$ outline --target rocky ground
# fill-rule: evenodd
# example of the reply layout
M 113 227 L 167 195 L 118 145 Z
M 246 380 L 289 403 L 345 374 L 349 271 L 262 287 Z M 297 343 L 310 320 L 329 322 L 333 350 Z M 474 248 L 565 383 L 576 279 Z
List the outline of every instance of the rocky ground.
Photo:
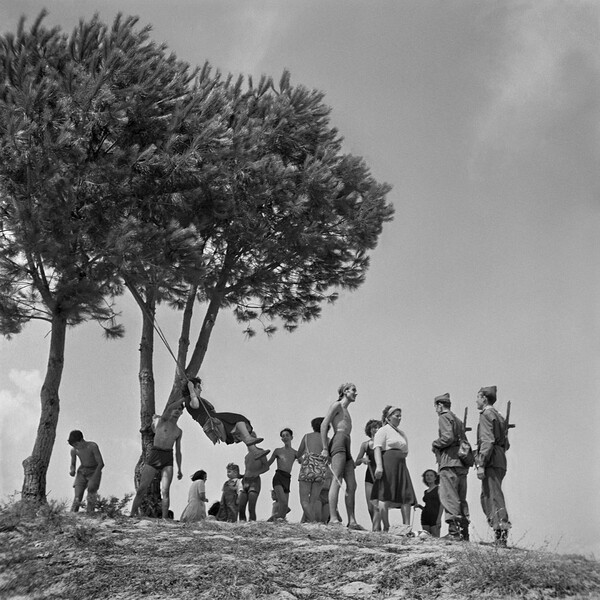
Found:
M 195 524 L 145 519 L 103 518 L 52 511 L 30 518 L 3 513 L 0 523 L 0 599 L 37 599 L 185 600 L 190 599 L 337 600 L 355 598 L 400 599 L 600 598 L 600 564 L 594 560 L 517 548 L 501 549 L 480 544 L 404 537 L 400 535 L 350 531 L 346 527 L 262 522 L 230 524 L 211 521 Z

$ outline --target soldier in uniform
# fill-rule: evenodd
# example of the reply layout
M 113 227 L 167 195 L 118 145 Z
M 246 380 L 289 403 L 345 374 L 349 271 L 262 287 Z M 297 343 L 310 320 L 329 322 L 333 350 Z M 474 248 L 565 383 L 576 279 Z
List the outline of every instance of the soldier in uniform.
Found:
M 481 503 L 489 525 L 494 530 L 496 542 L 499 546 L 506 547 L 508 532 L 511 526 L 507 512 L 502 486 L 507 469 L 506 452 L 509 447 L 507 432 L 508 428 L 504 418 L 494 407 L 497 397 L 497 386 L 481 387 L 478 393 L 476 401 L 477 408 L 480 413 L 479 423 L 477 429 L 477 451 L 475 459 L 477 470 L 477 476 L 482 482 Z
M 469 540 L 469 507 L 466 499 L 467 493 L 467 478 L 468 468 L 463 464 L 458 455 L 460 440 L 465 437 L 465 430 L 462 421 L 450 410 L 451 404 L 450 395 L 447 393 L 434 398 L 434 407 L 438 417 L 438 438 L 432 442 L 432 449 L 438 461 L 440 482 L 439 491 L 440 500 L 445 512 L 446 521 L 448 525 L 448 539 L 459 539 Z

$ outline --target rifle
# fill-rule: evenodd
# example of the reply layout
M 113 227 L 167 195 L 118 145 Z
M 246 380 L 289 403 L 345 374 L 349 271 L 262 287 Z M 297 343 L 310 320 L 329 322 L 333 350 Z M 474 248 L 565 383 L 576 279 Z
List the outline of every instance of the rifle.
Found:
M 505 419 L 506 427 L 506 434 L 510 428 L 514 428 L 517 426 L 514 424 L 510 423 L 510 421 L 511 401 L 508 401 L 507 404 L 506 415 Z
M 465 431 L 466 432 L 470 431 L 473 429 L 471 427 L 467 427 L 468 408 L 469 407 L 465 407 L 463 423 Z
M 504 433 L 505 445 L 508 444 L 508 435 L 509 429 L 514 428 L 515 428 L 515 424 L 511 423 L 510 424 L 510 419 L 511 401 L 508 401 L 507 404 L 506 414 L 505 421 L 505 431 Z

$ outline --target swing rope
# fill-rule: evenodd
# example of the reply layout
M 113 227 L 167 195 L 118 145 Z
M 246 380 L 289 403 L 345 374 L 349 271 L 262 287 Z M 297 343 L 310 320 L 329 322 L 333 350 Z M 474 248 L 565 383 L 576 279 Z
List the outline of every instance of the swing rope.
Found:
M 196 395 L 194 388 L 183 367 L 175 355 L 167 339 L 158 322 L 155 314 L 151 314 L 146 304 L 134 286 L 127 281 L 125 283 L 146 316 L 152 324 L 153 328 L 171 356 L 182 379 L 186 381 L 190 394 L 190 398 L 196 398 L 206 413 L 208 418 L 212 418 L 206 406 L 205 402 L 200 396 Z M 184 399 L 183 395 L 176 401 L 178 402 Z

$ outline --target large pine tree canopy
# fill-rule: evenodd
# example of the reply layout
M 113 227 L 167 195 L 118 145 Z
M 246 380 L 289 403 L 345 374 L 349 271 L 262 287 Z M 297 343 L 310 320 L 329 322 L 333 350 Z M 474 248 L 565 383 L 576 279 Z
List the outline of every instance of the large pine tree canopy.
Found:
M 70 33 L 45 27 L 43 11 L 28 29 L 21 18 L 16 32 L 0 36 L 0 334 L 17 334 L 30 319 L 45 319 L 58 329 L 93 319 L 112 337 L 124 334 L 114 308 L 114 298 L 128 288 L 142 310 L 143 318 L 153 321 L 156 305 L 162 301 L 183 310 L 178 371 L 193 377 L 201 366 L 218 310 L 229 306 L 252 336 L 250 322 L 257 319 L 264 331 L 272 333 L 278 319 L 288 331 L 319 316 L 323 302 L 334 302 L 340 289 L 354 290 L 364 281 L 369 262 L 368 252 L 376 246 L 384 223 L 393 218 L 393 207 L 385 200 L 391 186 L 375 181 L 363 159 L 343 152 L 343 140 L 330 121 L 331 109 L 325 104 L 323 92 L 292 84 L 287 70 L 277 82 L 265 75 L 258 79 L 224 76 L 207 63 L 194 69 L 150 38 L 150 27 L 138 27 L 138 18 L 118 15 L 110 26 L 95 18 L 82 22 Z M 195 300 L 207 305 L 203 327 L 188 363 L 188 338 Z M 57 404 L 65 333 L 61 331 L 53 351 L 61 368 L 53 373 L 48 400 Z M 145 363 L 149 391 L 153 387 L 151 342 Z M 57 408 L 47 422 L 38 432 L 56 428 Z M 152 394 L 145 420 L 155 407 Z

